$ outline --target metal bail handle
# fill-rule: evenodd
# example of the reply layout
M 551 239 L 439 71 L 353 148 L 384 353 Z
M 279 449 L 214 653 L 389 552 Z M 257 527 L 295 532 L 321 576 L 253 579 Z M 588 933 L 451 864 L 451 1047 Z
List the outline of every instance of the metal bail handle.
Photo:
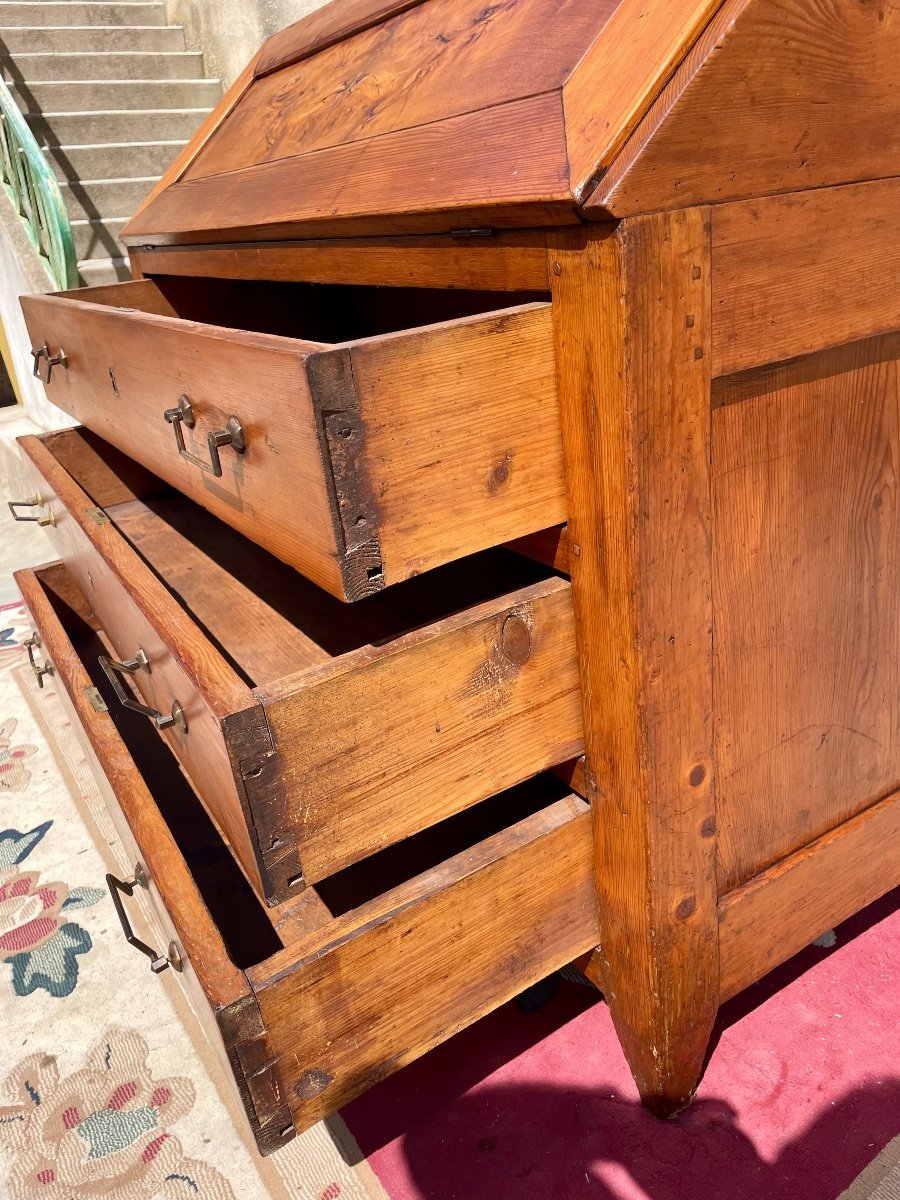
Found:
M 125 662 L 119 662 L 102 655 L 98 656 L 98 661 L 115 692 L 117 698 L 123 706 L 148 717 L 153 720 L 157 728 L 161 730 L 177 725 L 183 733 L 187 733 L 187 721 L 181 705 L 177 700 L 173 701 L 170 713 L 166 715 L 157 709 L 142 704 L 128 696 L 118 674 L 134 675 L 138 670 L 145 670 L 149 673 L 149 660 L 144 650 L 139 647 L 135 657 Z
M 62 347 L 55 354 L 51 354 L 46 340 L 41 347 L 32 348 L 31 353 L 34 360 L 33 369 L 33 375 L 47 385 L 51 382 L 53 366 L 61 366 L 68 371 L 67 357 Z M 46 363 L 46 375 L 41 374 L 41 363 L 43 359 Z
M 152 973 L 159 974 L 170 966 L 179 971 L 182 966 L 181 957 L 174 943 L 170 944 L 168 955 L 160 954 L 134 934 L 130 921 L 124 907 L 122 896 L 132 896 L 136 886 L 147 887 L 146 876 L 138 863 L 134 869 L 134 875 L 130 880 L 122 881 L 109 872 L 105 877 L 107 886 L 125 937 L 126 941 L 150 959 L 150 965 Z
M 178 452 L 186 461 L 217 478 L 223 475 L 219 449 L 228 446 L 240 455 L 246 451 L 246 442 L 242 426 L 237 417 L 231 416 L 226 423 L 226 429 L 209 433 L 207 439 L 210 460 L 208 464 L 187 450 L 182 431 L 182 423 L 189 428 L 194 428 L 196 420 L 190 400 L 183 394 L 179 399 L 176 407 L 164 411 L 164 419 L 173 426 Z
M 53 665 L 48 661 L 42 667 L 36 660 L 34 651 L 42 646 L 42 640 L 36 631 L 33 635 L 24 642 L 28 655 L 29 661 L 37 681 L 38 687 L 42 689 L 44 687 L 43 676 L 48 675 L 54 675 L 54 670 Z
M 45 516 L 31 515 L 22 515 L 16 512 L 16 508 L 32 508 L 41 506 L 45 503 L 39 495 L 27 500 L 21 501 L 7 501 L 9 510 L 14 520 L 18 522 L 34 522 L 43 527 L 55 525 L 55 516 L 51 513 Z

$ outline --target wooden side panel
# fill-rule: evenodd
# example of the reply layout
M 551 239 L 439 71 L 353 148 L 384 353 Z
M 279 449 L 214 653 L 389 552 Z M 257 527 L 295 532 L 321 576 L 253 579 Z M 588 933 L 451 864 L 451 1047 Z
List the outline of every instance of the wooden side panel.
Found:
M 276 750 L 270 786 L 253 790 L 255 818 L 263 845 L 297 841 L 304 878 L 311 883 L 577 754 L 583 743 L 570 590 L 568 583 L 554 579 L 448 619 L 380 647 L 370 647 L 256 693 L 264 703 Z
M 900 221 L 900 180 L 892 179 L 720 205 L 713 210 L 713 374 L 726 374 L 784 360 L 900 328 Z
M 208 810 L 253 884 L 263 892 L 256 854 L 220 727 L 225 716 L 257 707 L 251 693 L 161 583 L 130 548 L 104 513 L 96 508 L 37 437 L 20 438 L 37 489 L 50 496 L 46 506 L 56 522 L 48 530 L 54 546 L 97 615 L 121 662 L 133 657 L 140 646 L 150 659 L 150 671 L 140 671 L 132 678 L 143 702 L 166 714 L 177 700 L 185 712 L 187 733 L 174 726 L 161 733 L 184 766 Z
M 568 152 L 573 191 L 577 199 L 591 192 L 600 176 L 610 167 L 621 147 L 723 0 L 621 0 L 612 16 L 565 83 L 563 90 Z
M 720 891 L 731 889 L 900 786 L 900 611 L 897 600 L 900 559 L 897 482 L 900 468 L 900 334 L 829 351 L 782 367 L 716 381 L 713 439 L 715 517 L 716 701 Z
M 249 972 L 297 1126 L 301 1130 L 588 949 L 597 940 L 589 815 L 581 799 L 567 798 L 452 859 L 389 894 L 390 908 L 380 898 L 334 922 L 325 945 L 320 934 L 294 946 Z
M 351 349 L 352 372 L 366 444 L 365 457 L 377 507 L 380 548 L 387 584 L 504 541 L 520 533 L 565 519 L 566 512 L 550 304 L 508 310 L 491 317 L 363 342 Z
M 885 134 L 900 121 L 900 90 L 897 85 L 897 63 L 900 58 L 900 1 L 840 0 L 825 4 L 810 0 L 728 0 L 716 19 L 717 40 L 706 37 L 682 65 L 585 205 L 586 215 L 622 217 L 637 213 L 900 175 L 900 141 Z
M 415 234 L 479 227 L 529 227 L 577 222 L 570 194 L 561 95 L 558 90 L 356 143 L 340 145 L 223 174 L 176 183 L 163 192 L 127 226 L 128 244 L 240 241 L 270 238 L 357 236 L 394 233 Z
M 615 231 L 558 235 L 550 254 L 569 507 L 568 538 L 584 709 L 586 754 L 585 782 L 594 813 L 602 985 L 622 1044 L 646 1105 L 662 1116 L 687 1104 L 698 1082 L 719 996 L 716 927 L 714 758 L 713 754 L 709 446 L 709 213 L 690 211 L 626 222 Z
M 483 0 L 433 0 L 340 42 L 295 65 L 256 79 L 243 99 L 220 124 L 184 174 L 186 180 L 204 178 L 353 143 L 362 155 L 362 142 L 482 110 L 496 109 L 522 97 L 558 91 L 571 69 L 614 11 L 617 0 L 522 0 L 485 7 Z
M 23 299 L 26 321 L 34 341 L 66 348 L 68 370 L 54 370 L 47 398 L 178 489 L 281 558 L 292 560 L 310 579 L 331 591 L 342 592 L 331 503 L 327 491 L 317 423 L 305 371 L 306 354 L 317 347 L 289 339 L 241 332 L 56 297 L 32 296 Z M 164 411 L 175 406 L 182 393 L 188 396 L 195 410 L 196 428 L 183 430 L 188 451 L 208 462 L 207 434 L 225 428 L 229 417 L 236 414 L 243 427 L 248 448 L 241 456 L 226 448 L 220 452 L 224 475 L 217 479 L 179 456 L 172 427 L 164 418 Z
M 144 251 L 132 250 L 132 259 L 146 275 L 202 276 L 219 278 L 317 282 L 338 284 L 510 291 L 549 290 L 544 235 L 541 231 L 519 231 L 488 236 L 345 239 L 341 241 L 309 241 L 247 246 L 161 247 Z
M 900 883 L 900 793 L 894 793 L 725 897 L 720 906 L 721 994 L 723 1001 L 758 979 L 825 932 Z

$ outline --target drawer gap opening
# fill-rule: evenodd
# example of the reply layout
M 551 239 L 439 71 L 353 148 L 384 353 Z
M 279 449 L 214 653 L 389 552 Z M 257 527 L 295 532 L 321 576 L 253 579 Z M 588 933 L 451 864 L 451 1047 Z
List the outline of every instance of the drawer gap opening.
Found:
M 268 910 L 257 897 L 170 750 L 143 717 L 119 706 L 96 658 L 109 650 L 103 634 L 88 623 L 88 613 L 74 588 L 63 586 L 58 572 L 43 584 L 45 593 L 92 682 L 108 706 L 109 714 L 177 843 L 235 965 L 242 969 L 257 965 L 283 948 L 388 893 L 427 873 L 505 829 L 547 809 L 572 794 L 566 783 L 551 773 L 543 773 L 376 854 L 306 889 L 299 897 Z
M 160 275 L 145 283 L 155 294 L 153 312 L 162 303 L 178 318 L 201 323 L 328 344 L 377 336 L 483 314 L 528 303 L 550 301 L 550 291 L 494 291 L 283 282 Z M 115 291 L 96 297 L 115 305 Z
M 559 574 L 551 567 L 501 548 L 485 551 L 435 569 L 348 606 L 114 449 L 85 431 L 66 431 L 50 441 L 53 453 L 105 513 L 248 686 L 262 686 L 314 669 L 342 655 L 388 643 L 408 632 Z

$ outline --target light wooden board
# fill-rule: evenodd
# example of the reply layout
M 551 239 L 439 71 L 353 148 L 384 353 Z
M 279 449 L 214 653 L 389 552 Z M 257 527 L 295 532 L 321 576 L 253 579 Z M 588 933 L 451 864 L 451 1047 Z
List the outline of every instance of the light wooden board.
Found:
M 897 471 L 900 454 L 900 335 L 890 335 L 807 358 L 792 364 L 718 381 L 714 389 L 713 444 L 715 518 L 716 734 L 718 769 L 718 878 L 724 893 L 837 825 L 900 784 L 896 747 L 900 741 L 900 610 L 898 606 Z
M 841 0 L 826 5 L 807 0 L 728 0 L 657 100 L 585 205 L 586 215 L 623 217 L 641 212 L 827 186 L 900 174 L 900 142 L 885 135 L 900 120 L 900 91 L 897 86 L 897 63 L 900 56 L 900 2 L 862 4 Z
M 258 690 L 276 746 L 277 767 L 272 784 L 253 807 L 262 843 L 298 841 L 304 876 L 310 883 L 581 752 L 582 729 L 570 588 L 565 581 L 553 579 L 447 619 L 379 647 L 369 647 L 267 689 Z
M 892 179 L 720 205 L 713 210 L 713 373 L 726 374 L 784 360 L 900 328 L 900 222 L 900 180 Z
M 249 974 L 269 1033 L 269 1051 L 277 1056 L 297 1127 L 306 1127 L 592 946 L 597 938 L 589 815 L 583 801 L 572 797 L 560 801 L 338 920 L 326 931 L 294 945 Z
M 757 980 L 825 932 L 900 883 L 900 793 L 895 792 L 723 898 L 720 908 L 721 997 L 723 1001 Z

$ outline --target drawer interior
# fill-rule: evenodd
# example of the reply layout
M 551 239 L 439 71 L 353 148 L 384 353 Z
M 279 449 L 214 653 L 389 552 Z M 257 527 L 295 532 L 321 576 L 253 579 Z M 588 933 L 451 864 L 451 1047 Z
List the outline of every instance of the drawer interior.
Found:
M 118 704 L 108 680 L 98 664 L 98 655 L 110 652 L 104 633 L 90 619 L 86 604 L 62 567 L 37 573 L 48 600 L 86 673 L 106 704 L 108 713 L 167 825 L 220 934 L 230 959 L 242 970 L 260 964 L 289 945 L 378 899 L 390 909 L 388 894 L 510 826 L 542 812 L 570 795 L 572 790 L 560 777 L 548 772 L 538 776 L 341 871 L 281 905 L 267 908 L 257 897 L 170 750 L 145 719 Z
M 462 289 L 440 289 L 223 279 L 198 277 L 158 276 L 135 284 L 125 284 L 119 292 L 114 286 L 69 293 L 75 298 L 95 303 L 135 308 L 205 324 L 289 337 L 326 344 L 374 337 L 536 302 L 549 302 L 551 293 L 542 291 L 503 292 Z
M 84 491 L 96 502 L 248 685 L 259 687 L 314 668 L 363 647 L 387 643 L 409 631 L 553 576 L 554 569 L 504 549 L 489 550 L 444 566 L 348 606 L 321 589 L 86 430 L 66 430 L 47 439 L 47 445 Z

